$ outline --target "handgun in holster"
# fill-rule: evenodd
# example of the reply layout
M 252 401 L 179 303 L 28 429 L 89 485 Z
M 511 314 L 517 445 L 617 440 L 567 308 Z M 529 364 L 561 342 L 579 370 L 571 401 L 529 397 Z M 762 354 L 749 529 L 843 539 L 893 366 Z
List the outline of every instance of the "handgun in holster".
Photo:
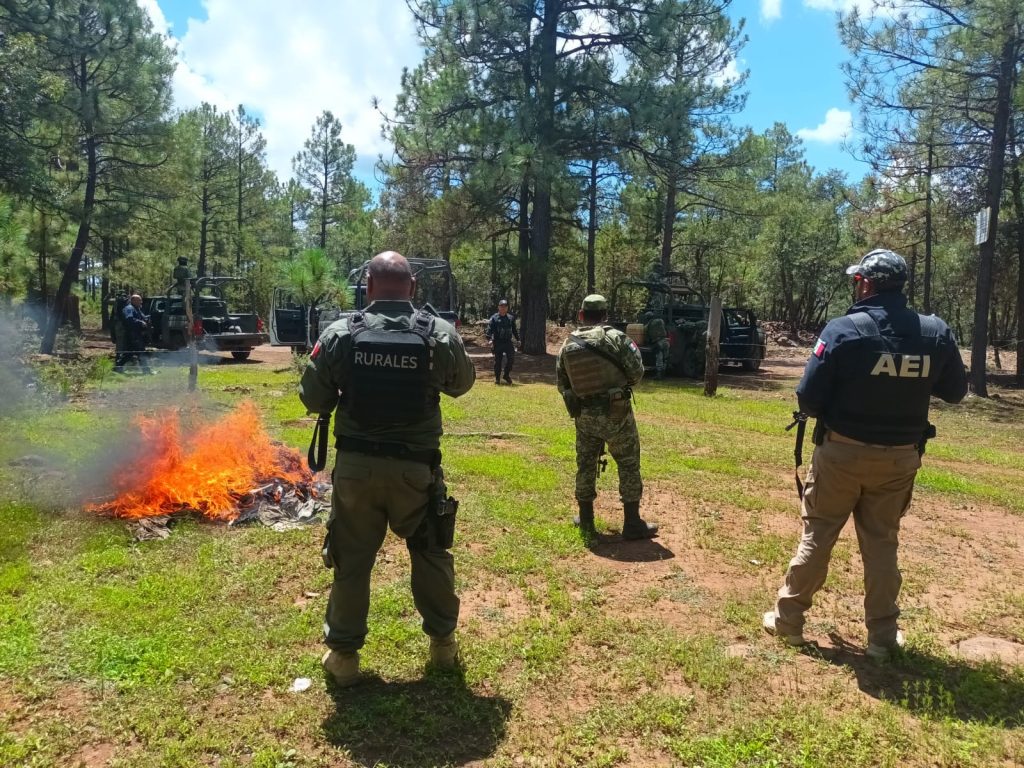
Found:
M 438 466 L 434 469 L 433 481 L 428 490 L 428 500 L 426 512 L 416 531 L 407 540 L 407 546 L 411 549 L 449 549 L 453 546 L 457 512 L 459 501 L 449 495 L 442 468 Z

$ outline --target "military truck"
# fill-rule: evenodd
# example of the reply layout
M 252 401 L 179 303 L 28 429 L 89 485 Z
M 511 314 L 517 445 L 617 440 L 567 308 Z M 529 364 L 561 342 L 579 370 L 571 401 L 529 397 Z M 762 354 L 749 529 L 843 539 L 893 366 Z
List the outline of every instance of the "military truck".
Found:
M 246 278 L 218 276 L 192 279 L 194 331 L 198 348 L 210 351 L 227 351 L 237 360 L 244 360 L 249 357 L 253 348 L 268 341 L 263 321 L 255 311 L 255 297 L 251 283 Z M 151 343 L 156 347 L 173 350 L 184 348 L 188 341 L 188 323 L 183 296 L 176 285 L 168 288 L 165 295 L 152 297 L 143 301 L 151 320 Z
M 333 322 L 357 310 L 363 309 L 368 304 L 366 293 L 367 261 L 349 273 L 346 287 L 340 292 L 344 299 L 340 302 L 338 295 L 324 294 L 306 303 L 292 291 L 283 287 L 276 288 L 273 293 L 271 309 L 270 336 L 272 345 L 292 347 L 293 351 L 304 352 L 312 348 L 322 332 Z M 428 304 L 443 318 L 458 326 L 457 301 L 457 287 L 448 262 L 439 259 L 409 258 L 409 263 L 417 282 L 412 304 L 418 307 Z
M 614 286 L 608 311 L 611 324 L 627 333 L 640 348 L 646 369 L 654 368 L 655 349 L 648 343 L 647 326 L 652 319 L 659 318 L 664 321 L 669 343 L 669 368 L 673 373 L 690 378 L 700 378 L 704 375 L 706 351 L 709 304 L 701 293 L 689 285 L 681 273 L 669 272 L 662 276 L 641 280 L 625 280 Z M 720 363 L 739 364 L 746 371 L 758 371 L 765 356 L 766 338 L 752 310 L 744 308 L 724 307 L 722 313 L 719 354 Z

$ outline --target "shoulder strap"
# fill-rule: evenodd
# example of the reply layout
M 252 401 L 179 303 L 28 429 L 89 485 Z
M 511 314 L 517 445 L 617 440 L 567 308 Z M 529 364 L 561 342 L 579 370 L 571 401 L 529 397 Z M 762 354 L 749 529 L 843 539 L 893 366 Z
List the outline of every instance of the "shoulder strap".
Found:
M 876 337 L 880 335 L 879 329 L 877 323 L 874 319 L 867 311 L 862 312 L 857 312 L 849 316 L 857 329 L 858 333 L 861 337 Z
M 355 339 L 358 335 L 367 330 L 367 326 L 363 312 L 355 312 L 348 318 L 348 326 L 351 338 Z
M 425 343 L 429 344 L 435 323 L 435 316 L 424 308 L 422 308 L 413 315 L 411 330 L 422 338 Z
M 941 329 L 939 318 L 934 315 L 924 315 L 919 315 L 920 323 L 920 329 L 922 337 L 938 337 L 942 335 L 940 331 Z
M 614 365 L 624 376 L 628 382 L 629 376 L 622 362 L 603 349 L 585 339 L 570 333 L 570 338 L 578 344 L 590 351 L 605 359 Z

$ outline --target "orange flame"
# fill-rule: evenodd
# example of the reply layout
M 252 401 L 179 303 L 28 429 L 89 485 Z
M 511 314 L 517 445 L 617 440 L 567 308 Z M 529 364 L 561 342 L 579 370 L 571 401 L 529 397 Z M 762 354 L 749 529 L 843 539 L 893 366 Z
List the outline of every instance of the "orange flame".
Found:
M 88 506 L 88 510 L 131 519 L 164 515 L 188 509 L 195 510 L 212 519 L 231 521 L 239 515 L 237 503 L 241 496 L 274 478 L 292 483 L 307 482 L 313 479 L 297 451 L 272 442 L 262 425 L 256 406 L 251 402 L 244 402 L 234 411 L 216 422 L 196 428 L 192 433 L 183 436 L 178 412 L 170 410 L 151 418 L 141 416 L 136 418 L 145 452 L 119 473 L 113 484 L 118 495 L 112 502 Z

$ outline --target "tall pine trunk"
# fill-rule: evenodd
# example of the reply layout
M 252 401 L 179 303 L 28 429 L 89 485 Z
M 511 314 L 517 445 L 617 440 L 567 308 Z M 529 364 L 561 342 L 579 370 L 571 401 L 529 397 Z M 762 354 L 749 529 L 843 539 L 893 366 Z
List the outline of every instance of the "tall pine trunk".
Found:
M 588 294 L 594 293 L 596 289 L 596 263 L 597 210 L 598 194 L 597 184 L 598 178 L 598 158 L 591 159 L 588 211 L 587 251 L 586 258 L 586 290 Z
M 72 287 L 78 276 L 83 256 L 88 245 L 95 206 L 96 189 L 98 180 L 98 150 L 94 121 L 90 118 L 83 123 L 84 146 L 86 158 L 86 183 L 79 222 L 79 227 L 69 260 L 65 266 L 53 303 L 50 308 L 47 326 L 42 338 L 40 349 L 42 354 L 52 354 L 58 330 L 63 319 Z M 79 94 L 84 103 L 89 97 L 89 80 L 90 76 L 87 59 L 83 54 L 76 63 Z
M 668 273 L 671 269 L 674 227 L 677 210 L 677 197 L 678 191 L 677 187 L 678 179 L 674 170 L 667 175 L 666 182 L 666 188 L 665 205 L 663 213 L 660 262 L 663 272 Z
M 995 111 L 988 169 L 988 181 L 986 201 L 990 211 L 989 236 L 980 248 L 974 319 L 974 332 L 972 341 L 970 378 L 974 394 L 988 398 L 986 375 L 986 355 L 988 343 L 988 315 L 991 302 L 993 267 L 1003 176 L 1017 44 L 1014 23 L 1008 23 L 1004 29 L 1005 38 L 1000 58 L 1000 72 L 997 82 Z
M 1024 385 L 1024 192 L 1018 153 L 1020 146 L 1018 140 L 1016 121 L 1011 118 L 1010 131 L 1011 192 L 1016 216 L 1017 283 L 1016 310 L 1016 365 L 1015 374 L 1018 385 Z
M 554 129 L 557 39 L 557 24 L 561 8 L 561 1 L 549 0 L 544 5 L 544 19 L 536 43 L 539 47 L 539 65 L 537 85 L 537 144 L 542 160 L 536 169 L 531 222 L 530 258 L 524 266 L 522 306 L 522 323 L 523 351 L 530 354 L 544 354 L 546 350 L 546 325 L 549 308 L 548 281 L 548 266 L 552 236 L 552 214 L 551 197 L 553 184 L 552 176 L 556 171 L 554 147 L 555 141 Z

